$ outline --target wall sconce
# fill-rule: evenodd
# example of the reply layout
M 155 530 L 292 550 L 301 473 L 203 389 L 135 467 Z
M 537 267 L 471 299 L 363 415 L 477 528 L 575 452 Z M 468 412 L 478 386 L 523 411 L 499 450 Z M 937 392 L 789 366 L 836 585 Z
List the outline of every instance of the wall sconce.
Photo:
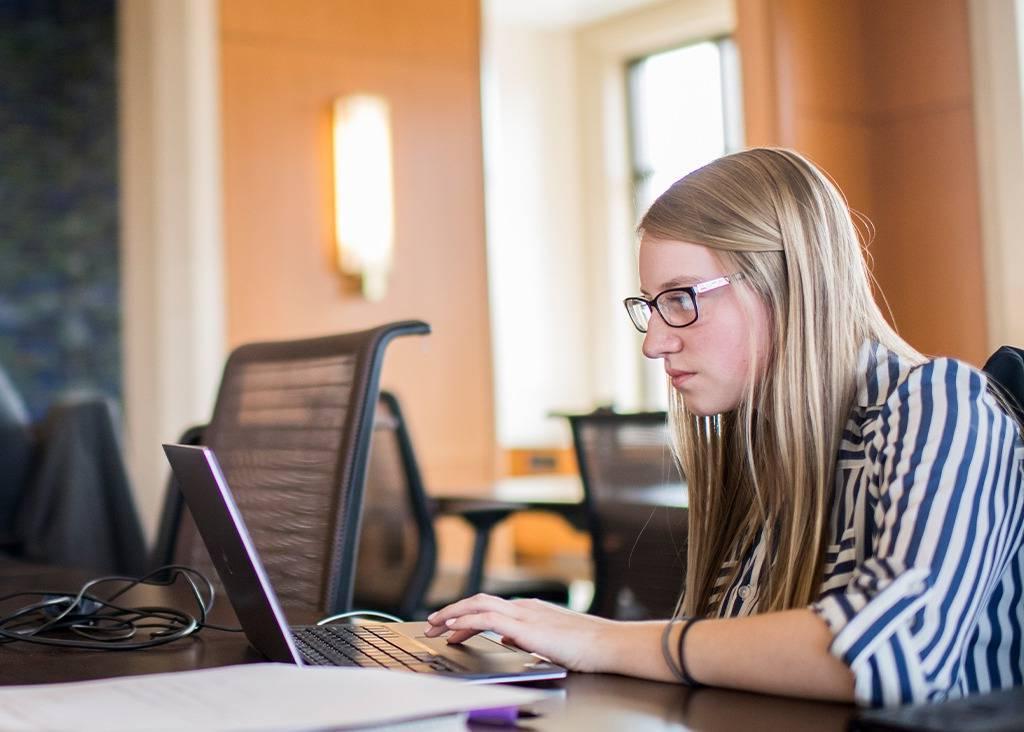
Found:
M 393 187 L 390 118 L 388 103 L 381 97 L 366 95 L 339 97 L 333 104 L 333 140 L 335 231 L 338 265 L 342 273 L 360 280 L 362 293 L 367 300 L 378 301 L 384 297 L 391 268 L 394 232 Z

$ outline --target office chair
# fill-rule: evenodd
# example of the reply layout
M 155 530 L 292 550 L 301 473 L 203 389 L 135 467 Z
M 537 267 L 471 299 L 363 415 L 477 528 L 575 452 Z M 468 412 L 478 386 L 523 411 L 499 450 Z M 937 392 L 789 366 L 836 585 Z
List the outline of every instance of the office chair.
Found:
M 1024 350 L 1010 346 L 1004 345 L 991 355 L 983 367 L 983 371 L 998 385 L 1004 398 L 1008 397 L 1009 405 L 1014 412 L 1019 424 L 1024 424 Z
M 15 532 L 18 542 L 18 555 L 27 560 L 63 566 L 79 567 L 110 574 L 137 575 L 146 569 L 145 542 L 123 456 L 118 406 L 111 398 L 91 393 L 67 393 L 51 405 L 35 430 L 37 442 L 29 479 L 15 517 Z
M 365 485 L 354 594 L 357 608 L 387 612 L 405 619 L 421 615 L 429 585 L 436 569 L 437 545 L 431 508 L 428 501 L 407 429 L 396 396 L 383 390 L 378 400 Z
M 118 407 L 113 400 L 101 394 L 70 390 L 59 394 L 40 420 L 33 422 L 21 398 L 4 371 L 0 367 L 0 552 L 23 560 L 83 568 L 103 573 L 134 574 L 144 569 L 144 539 L 122 455 Z
M 149 559 L 149 568 L 153 569 L 174 563 L 177 537 L 186 508 L 183 496 L 176 484 L 173 474 L 168 477 L 157 535 Z M 177 444 L 196 446 L 204 444 L 204 435 L 207 425 L 203 424 L 189 427 L 177 438 Z M 210 576 L 211 580 L 217 579 Z
M 604 617 L 627 620 L 671 617 L 682 592 L 686 566 L 687 510 L 672 503 L 681 502 L 686 491 L 671 451 L 665 412 L 623 414 L 600 410 L 590 414 L 568 415 L 584 491 L 584 503 L 590 529 L 594 578 L 594 597 L 588 612 Z
M 502 596 L 538 597 L 561 603 L 568 602 L 568 587 L 564 582 L 536 577 L 515 578 L 488 576 L 483 571 L 487 542 L 479 539 L 495 524 L 517 510 L 505 504 L 468 504 L 456 513 L 474 526 L 478 536 L 467 574 L 439 572 L 437 564 L 436 510 L 426 492 L 410 434 L 397 398 L 390 392 L 382 391 L 379 396 L 363 499 L 363 518 L 360 531 L 354 603 L 361 609 L 387 612 L 405 619 L 422 618 L 432 610 L 481 590 Z
M 13 552 L 17 546 L 14 531 L 14 516 L 25 491 L 36 441 L 29 415 L 21 396 L 9 379 L 4 369 L 0 366 L 0 552 Z
M 217 456 L 285 613 L 330 614 L 351 610 L 364 481 L 371 440 L 383 354 L 388 343 L 397 336 L 429 334 L 429 325 L 419 321 L 402 321 L 362 331 L 319 338 L 243 345 L 232 352 L 227 361 L 211 421 L 202 432 L 202 440 Z M 216 573 L 177 489 L 165 506 L 165 524 L 160 535 L 175 537 L 161 549 L 177 563 L 190 565 L 216 579 Z

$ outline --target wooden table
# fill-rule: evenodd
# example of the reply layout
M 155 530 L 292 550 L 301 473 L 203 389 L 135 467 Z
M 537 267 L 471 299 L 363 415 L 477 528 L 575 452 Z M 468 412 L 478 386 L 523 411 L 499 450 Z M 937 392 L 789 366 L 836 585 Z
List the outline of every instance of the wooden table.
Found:
M 578 475 L 545 474 L 501 478 L 489 485 L 476 488 L 443 489 L 432 495 L 438 513 L 444 515 L 456 515 L 468 521 L 474 529 L 474 543 L 468 569 L 464 595 L 473 594 L 481 588 L 490 534 L 495 525 L 516 513 L 528 510 L 536 510 L 554 513 L 564 518 L 576 529 L 585 532 L 589 529 L 582 482 Z M 653 490 L 649 488 L 635 494 L 623 490 L 621 498 L 624 504 L 686 508 L 688 501 L 686 486 L 675 483 L 668 483 Z
M 505 477 L 486 485 L 454 488 L 441 488 L 430 495 L 441 514 L 460 513 L 466 506 L 505 506 L 512 510 L 540 510 L 553 512 L 563 516 L 573 523 L 585 525 L 583 506 L 584 495 L 581 481 L 578 475 L 550 475 Z
M 440 514 L 463 515 L 469 509 L 505 509 L 505 516 L 518 511 L 535 510 L 555 513 L 562 516 L 578 529 L 586 531 L 587 527 L 583 485 L 578 475 L 547 474 L 501 478 L 488 485 L 475 487 L 443 488 L 431 494 L 431 499 Z M 688 498 L 685 484 L 667 483 L 655 489 L 647 488 L 634 494 L 627 490 L 621 492 L 621 502 L 629 504 L 687 508 Z
M 775 730 L 829 732 L 843 730 L 856 711 L 850 706 L 809 702 L 715 689 L 688 690 L 679 686 L 601 674 L 571 674 L 567 679 L 549 684 L 553 697 L 533 706 L 540 716 L 522 722 L 518 729 L 549 730 L 627 730 L 634 732 L 695 729 L 704 730 Z M 0 685 L 61 682 L 194 669 L 261 661 L 260 657 L 239 634 L 204 630 L 199 636 L 144 651 L 123 652 L 56 649 L 17 643 L 0 645 Z M 35 567 L 0 561 L 0 595 L 19 590 L 37 589 L 75 591 L 87 573 L 44 567 Z M 180 593 L 160 588 L 146 588 L 140 593 L 147 602 L 177 603 L 178 607 L 187 608 Z M 230 609 L 222 603 L 214 617 L 218 622 L 235 624 Z M 494 727 L 471 724 L 470 729 L 494 731 Z
M 578 475 L 540 475 L 502 478 L 486 486 L 443 489 L 430 495 L 438 515 L 457 516 L 470 523 L 474 532 L 474 542 L 466 573 L 462 595 L 476 594 L 482 588 L 485 564 L 491 532 L 495 526 L 514 514 L 528 510 L 540 510 L 559 514 L 578 530 L 586 531 L 588 522 L 583 502 L 583 487 Z
M 579 475 L 545 474 L 501 478 L 486 486 L 451 489 L 441 489 L 432 496 L 442 510 L 453 503 L 471 501 L 507 503 L 537 510 L 546 510 L 561 513 L 573 513 L 581 509 L 584 498 L 582 482 Z M 653 492 L 646 488 L 641 495 L 631 496 L 627 491 L 623 495 L 623 501 L 657 505 L 663 505 L 686 508 L 687 504 L 686 488 L 676 483 L 667 483 Z

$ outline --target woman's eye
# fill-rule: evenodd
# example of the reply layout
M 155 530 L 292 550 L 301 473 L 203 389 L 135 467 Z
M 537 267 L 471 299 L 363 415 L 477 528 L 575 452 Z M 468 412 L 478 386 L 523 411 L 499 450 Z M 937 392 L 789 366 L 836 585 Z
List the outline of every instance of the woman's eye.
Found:
M 677 310 L 690 311 L 693 309 L 693 301 L 686 293 L 681 293 L 678 295 L 674 295 L 670 300 L 670 307 Z

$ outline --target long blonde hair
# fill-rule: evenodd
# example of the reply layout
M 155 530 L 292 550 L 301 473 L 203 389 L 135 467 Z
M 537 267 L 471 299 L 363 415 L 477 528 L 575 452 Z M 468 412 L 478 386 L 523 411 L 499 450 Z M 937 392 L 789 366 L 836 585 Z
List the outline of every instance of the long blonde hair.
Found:
M 689 532 L 686 582 L 681 608 L 686 615 L 715 614 L 722 599 L 714 594 L 720 570 L 727 562 L 740 560 L 759 540 L 766 540 L 769 552 L 761 570 L 757 608 L 761 612 L 804 606 L 816 598 L 822 577 L 837 453 L 855 396 L 858 355 L 863 341 L 870 339 L 916 363 L 924 359 L 887 324 L 872 295 L 871 282 L 857 230 L 842 194 L 820 170 L 799 154 L 785 149 L 758 148 L 723 157 L 677 181 L 652 204 L 640 223 L 641 236 L 651 240 L 692 242 L 712 248 L 727 273 L 742 272 L 742 287 L 761 301 L 769 315 L 771 347 L 757 379 L 751 378 L 745 398 L 735 411 L 706 418 L 689 412 L 680 394 L 670 389 L 670 419 L 677 455 L 689 486 Z

